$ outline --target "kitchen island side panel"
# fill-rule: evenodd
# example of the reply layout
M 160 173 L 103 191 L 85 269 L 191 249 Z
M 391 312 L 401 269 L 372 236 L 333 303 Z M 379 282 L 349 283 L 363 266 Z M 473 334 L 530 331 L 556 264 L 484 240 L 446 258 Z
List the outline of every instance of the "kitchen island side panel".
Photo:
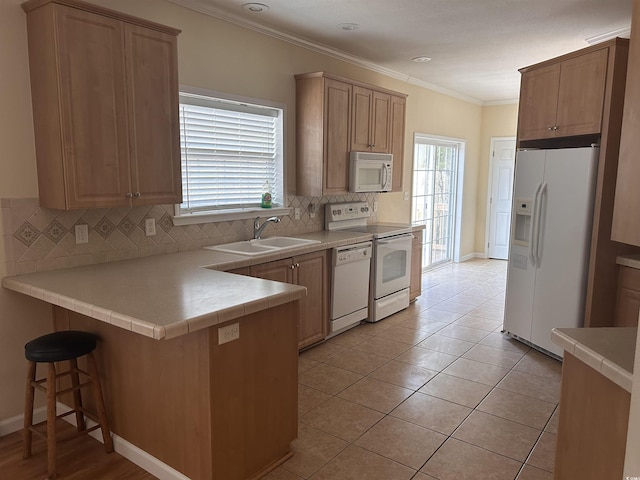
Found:
M 290 302 L 219 325 L 168 340 L 155 340 L 56 306 L 54 312 L 56 330 L 74 329 L 93 332 L 101 338 L 95 353 L 99 368 L 111 431 L 193 480 L 247 480 L 265 473 L 290 455 L 290 443 L 297 435 L 297 302 Z M 218 327 L 238 322 L 241 338 L 218 346 Z

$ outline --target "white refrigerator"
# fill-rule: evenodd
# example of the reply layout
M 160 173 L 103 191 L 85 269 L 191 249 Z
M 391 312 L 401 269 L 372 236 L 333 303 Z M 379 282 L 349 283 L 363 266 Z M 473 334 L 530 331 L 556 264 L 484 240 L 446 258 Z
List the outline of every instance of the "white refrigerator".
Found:
M 583 322 L 595 188 L 599 149 L 594 147 L 539 150 L 521 150 L 517 151 L 512 224 L 507 279 L 504 332 L 561 358 L 562 350 L 551 342 L 551 330 L 555 327 L 581 327 Z

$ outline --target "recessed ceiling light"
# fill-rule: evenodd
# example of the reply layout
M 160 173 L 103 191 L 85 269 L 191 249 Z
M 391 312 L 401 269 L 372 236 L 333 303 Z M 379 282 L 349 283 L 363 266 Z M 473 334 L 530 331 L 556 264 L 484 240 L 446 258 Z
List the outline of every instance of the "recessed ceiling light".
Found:
M 242 4 L 242 8 L 251 12 L 254 13 L 264 12 L 269 10 L 269 6 L 265 4 L 259 3 L 247 3 L 243 5 Z
M 360 25 L 355 23 L 342 23 L 338 25 L 339 28 L 346 31 L 352 31 L 356 30 L 360 28 Z
M 425 63 L 431 61 L 431 58 L 426 56 L 416 56 L 418 57 L 413 57 L 411 60 L 418 63 Z

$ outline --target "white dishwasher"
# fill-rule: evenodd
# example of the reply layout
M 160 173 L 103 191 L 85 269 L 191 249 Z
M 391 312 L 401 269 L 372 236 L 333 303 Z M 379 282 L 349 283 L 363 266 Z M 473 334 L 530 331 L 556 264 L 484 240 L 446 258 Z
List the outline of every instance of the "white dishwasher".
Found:
M 359 324 L 361 320 L 367 319 L 368 315 L 369 290 L 372 247 L 372 242 L 364 242 L 333 249 L 331 307 L 331 321 L 330 336 L 340 333 Z

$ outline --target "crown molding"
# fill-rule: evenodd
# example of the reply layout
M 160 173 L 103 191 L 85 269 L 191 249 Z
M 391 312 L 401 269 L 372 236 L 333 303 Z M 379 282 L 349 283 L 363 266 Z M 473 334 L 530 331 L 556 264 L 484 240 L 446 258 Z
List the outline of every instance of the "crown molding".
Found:
M 186 8 L 239 26 L 321 54 L 362 67 L 401 81 L 474 104 L 482 106 L 495 103 L 483 101 L 413 77 L 349 54 L 331 47 L 271 28 L 243 18 L 226 10 L 213 6 L 205 0 L 168 0 L 171 2 Z M 513 103 L 510 99 L 506 103 Z
M 617 37 L 628 38 L 630 37 L 631 30 L 631 26 L 629 25 L 611 31 L 596 35 L 586 38 L 585 40 L 589 45 L 593 45 L 598 44 L 603 42 Z

